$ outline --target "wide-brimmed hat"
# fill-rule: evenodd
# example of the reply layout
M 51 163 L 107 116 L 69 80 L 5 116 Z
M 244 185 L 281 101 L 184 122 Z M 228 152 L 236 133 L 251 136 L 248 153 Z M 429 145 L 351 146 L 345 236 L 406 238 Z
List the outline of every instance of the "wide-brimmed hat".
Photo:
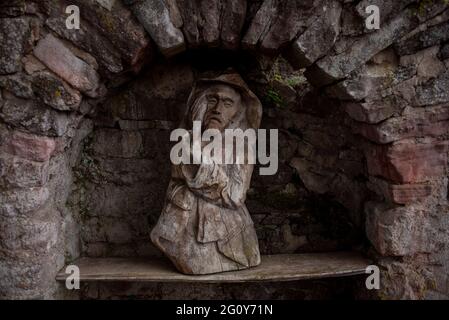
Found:
M 197 81 L 189 97 L 187 105 L 189 110 L 196 99 L 207 89 L 207 87 L 212 84 L 224 84 L 230 86 L 239 92 L 246 106 L 246 114 L 249 126 L 254 129 L 259 128 L 262 116 L 262 104 L 258 98 L 249 88 L 239 74 L 235 73 L 227 73 L 214 78 L 202 78 Z

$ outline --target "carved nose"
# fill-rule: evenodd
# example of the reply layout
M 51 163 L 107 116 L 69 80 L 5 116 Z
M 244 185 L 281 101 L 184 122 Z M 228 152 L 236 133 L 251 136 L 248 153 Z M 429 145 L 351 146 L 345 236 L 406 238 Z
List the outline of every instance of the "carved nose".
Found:
M 224 105 L 222 101 L 221 101 L 217 103 L 214 108 L 213 111 L 217 113 L 215 114 L 221 114 L 221 111 L 224 109 Z

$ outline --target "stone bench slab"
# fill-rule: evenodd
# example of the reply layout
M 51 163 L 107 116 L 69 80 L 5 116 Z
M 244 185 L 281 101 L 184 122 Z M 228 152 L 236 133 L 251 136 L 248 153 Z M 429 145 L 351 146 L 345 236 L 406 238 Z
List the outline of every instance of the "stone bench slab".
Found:
M 231 283 L 254 282 L 277 282 L 351 276 L 363 274 L 370 262 L 358 253 L 354 252 L 336 252 L 332 253 L 294 254 L 262 255 L 262 263 L 257 267 L 245 270 L 206 275 L 185 275 L 176 271 L 169 261 L 164 258 L 80 258 L 71 264 L 76 265 L 80 268 L 80 281 L 125 281 L 148 282 L 184 282 L 207 283 Z M 56 280 L 64 281 L 68 275 L 63 268 L 57 275 Z

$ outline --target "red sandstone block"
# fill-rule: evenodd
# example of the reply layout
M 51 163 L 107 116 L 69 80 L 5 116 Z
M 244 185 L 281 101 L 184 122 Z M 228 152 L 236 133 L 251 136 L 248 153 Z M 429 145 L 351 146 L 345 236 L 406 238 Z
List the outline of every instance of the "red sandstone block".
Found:
M 399 204 L 409 204 L 421 201 L 430 196 L 432 192 L 432 186 L 425 184 L 407 184 L 403 185 L 391 185 L 389 189 L 391 199 L 394 203 Z
M 37 46 L 34 49 L 34 55 L 50 69 L 73 86 L 83 92 L 92 97 L 97 97 L 98 93 L 97 90 L 99 86 L 99 77 L 96 71 L 88 64 L 84 61 L 80 59 L 67 48 L 60 40 L 50 34 L 38 42 Z
M 423 182 L 435 177 L 446 174 L 448 142 L 439 142 L 432 140 L 425 143 L 417 143 L 413 140 L 403 140 L 391 145 L 376 146 L 368 151 L 366 155 L 368 168 L 369 173 L 374 176 L 380 176 L 386 179 L 399 184 Z
M 423 201 L 428 197 L 435 191 L 438 189 L 438 183 L 403 184 L 393 184 L 383 179 L 378 178 L 370 177 L 369 185 L 369 189 L 373 191 L 384 198 L 388 203 L 407 205 Z
M 6 154 L 0 152 L 0 188 L 26 188 L 43 187 L 48 182 L 49 172 L 49 162 L 37 162 Z
M 44 137 L 26 133 L 15 131 L 6 139 L 5 144 L 5 151 L 11 155 L 15 155 L 21 158 L 34 161 L 43 162 L 48 161 L 55 149 L 55 140 L 48 137 Z
M 393 117 L 384 121 L 377 125 L 362 123 L 356 124 L 353 129 L 355 133 L 359 134 L 368 139 L 376 143 L 385 144 L 408 138 L 417 137 L 435 137 L 449 133 L 449 105 L 438 106 L 418 109 L 414 109 L 412 113 L 402 117 Z M 357 118 L 356 119 L 360 121 L 369 121 L 369 119 Z M 347 111 L 353 111 L 357 116 L 357 110 L 351 109 Z M 357 106 L 357 104 L 352 105 Z

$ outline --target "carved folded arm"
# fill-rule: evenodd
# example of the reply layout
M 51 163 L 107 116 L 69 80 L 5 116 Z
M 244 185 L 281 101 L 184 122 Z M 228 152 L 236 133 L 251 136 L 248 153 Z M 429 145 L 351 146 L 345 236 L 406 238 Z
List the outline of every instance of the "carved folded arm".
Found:
M 203 198 L 220 206 L 235 209 L 243 205 L 246 197 L 246 193 L 249 183 L 249 178 L 251 174 L 247 168 L 240 168 L 232 173 L 228 173 L 225 166 L 222 166 L 215 163 L 209 164 L 200 164 L 196 172 L 193 176 L 191 167 L 183 166 L 182 171 L 188 188 L 195 194 Z

